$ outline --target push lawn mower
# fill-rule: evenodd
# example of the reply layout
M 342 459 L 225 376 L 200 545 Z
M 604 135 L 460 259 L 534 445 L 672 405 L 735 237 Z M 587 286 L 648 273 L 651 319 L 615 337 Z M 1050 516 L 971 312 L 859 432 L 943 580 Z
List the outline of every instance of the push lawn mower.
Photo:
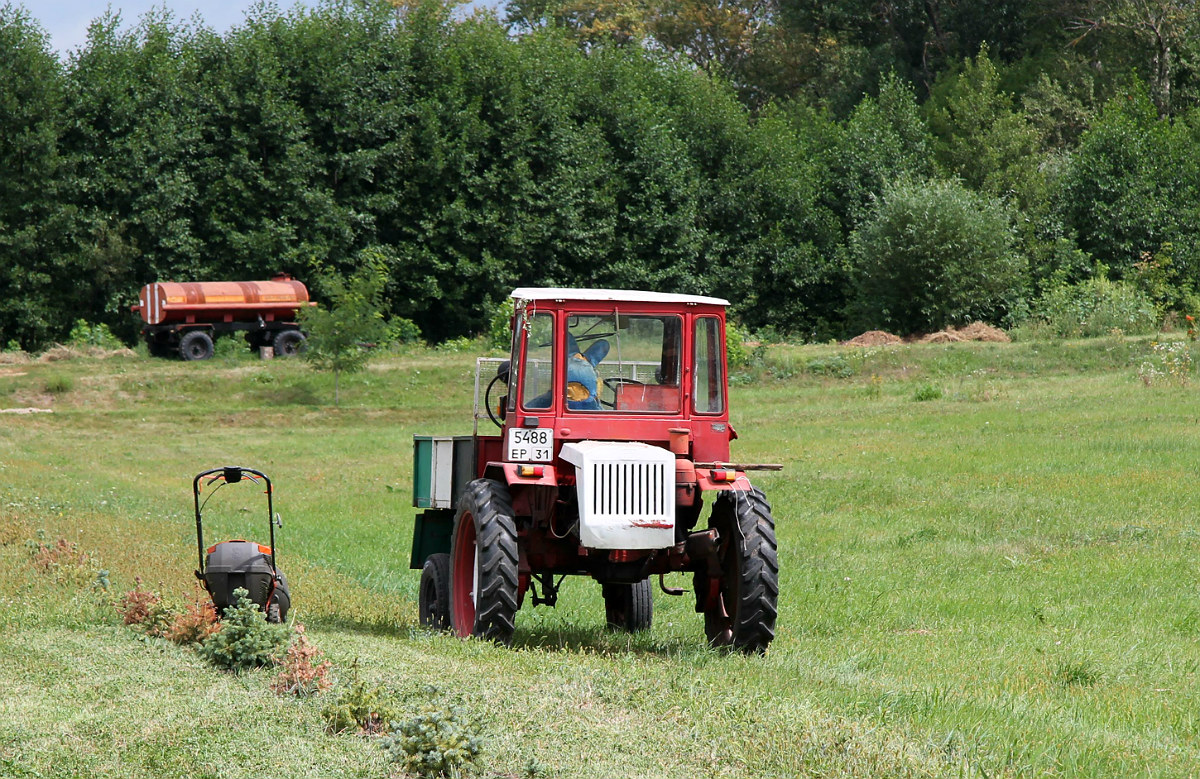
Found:
M 250 599 L 264 611 L 268 622 L 280 623 L 285 619 L 290 605 L 290 594 L 286 578 L 276 565 L 274 528 L 282 523 L 273 512 L 271 480 L 261 471 L 237 466 L 226 466 L 201 472 L 193 479 L 193 488 L 199 561 L 200 566 L 195 574 L 210 595 L 218 614 L 223 614 L 226 608 L 236 605 L 233 592 L 240 587 L 248 591 Z M 223 541 L 205 549 L 202 525 L 202 509 L 217 490 L 226 485 L 239 483 L 243 478 L 266 487 L 270 547 L 240 539 Z M 204 489 L 218 482 L 217 486 L 201 503 L 200 496 Z

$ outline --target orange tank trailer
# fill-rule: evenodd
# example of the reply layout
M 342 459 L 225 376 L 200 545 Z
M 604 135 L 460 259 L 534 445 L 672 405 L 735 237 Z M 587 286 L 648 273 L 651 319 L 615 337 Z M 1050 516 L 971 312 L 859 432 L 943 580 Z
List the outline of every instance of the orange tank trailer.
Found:
M 290 356 L 303 349 L 304 335 L 295 319 L 298 308 L 312 305 L 305 284 L 286 275 L 279 275 L 268 281 L 216 282 L 156 282 L 141 288 L 138 304 L 131 307 L 143 320 L 142 333 L 152 353 L 157 356 L 180 356 L 186 360 L 206 359 L 212 356 L 214 340 L 222 334 L 242 332 L 252 349 L 272 345 L 277 356 Z

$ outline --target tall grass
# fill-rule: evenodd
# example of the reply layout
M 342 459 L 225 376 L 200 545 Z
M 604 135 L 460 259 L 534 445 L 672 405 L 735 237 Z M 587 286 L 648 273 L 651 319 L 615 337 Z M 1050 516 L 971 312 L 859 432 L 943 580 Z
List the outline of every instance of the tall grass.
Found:
M 598 583 L 569 579 L 557 609 L 522 609 L 513 651 L 416 629 L 417 572 L 408 570 L 412 434 L 470 432 L 472 354 L 413 351 L 381 361 L 343 385 L 342 408 L 332 409 L 332 380 L 289 361 L 189 364 L 133 358 L 23 365 L 0 396 L 0 406 L 42 404 L 48 375 L 72 376 L 75 388 L 49 399 L 56 413 L 0 419 L 0 775 L 384 776 L 382 757 L 361 739 L 324 734 L 317 703 L 271 697 L 268 676 L 223 677 L 178 648 L 138 638 L 116 625 L 99 592 L 38 573 L 23 545 L 39 529 L 74 542 L 109 572 L 114 592 L 130 588 L 135 575 L 180 598 L 191 592 L 196 553 L 190 487 L 195 472 L 228 462 L 260 467 L 276 482 L 279 562 L 291 580 L 295 614 L 339 668 L 353 664 L 415 711 L 430 695 L 465 708 L 484 723 L 484 775 L 520 775 L 526 765 L 546 766 L 556 776 L 1179 776 L 1200 773 L 1200 673 L 1196 527 L 1199 395 L 1189 383 L 1147 387 L 1136 375 L 1150 343 L 1112 338 L 1087 342 L 909 346 L 859 351 L 834 347 L 770 347 L 745 369 L 732 399 L 738 460 L 783 462 L 785 471 L 756 478 L 772 500 L 780 542 L 781 582 L 779 632 L 767 658 L 730 657 L 704 649 L 702 625 L 686 598 L 655 594 L 655 628 L 635 637 L 607 632 Z M 223 490 L 205 510 L 206 538 L 264 536 L 264 496 L 240 485 Z M 780 369 L 835 358 L 850 369 L 832 372 Z M 941 396 L 912 402 L 925 385 L 940 387 Z

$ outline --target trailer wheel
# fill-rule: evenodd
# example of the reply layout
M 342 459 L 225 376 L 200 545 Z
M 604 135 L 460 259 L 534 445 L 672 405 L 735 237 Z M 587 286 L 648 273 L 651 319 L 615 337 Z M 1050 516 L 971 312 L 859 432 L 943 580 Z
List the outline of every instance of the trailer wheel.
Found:
M 720 536 L 718 551 L 722 573 L 721 581 L 715 582 L 704 572 L 697 573 L 695 579 L 698 602 L 704 613 L 706 637 L 712 646 L 730 646 L 746 653 L 765 653 L 774 636 L 777 613 L 778 585 L 777 543 L 770 506 L 762 492 L 755 488 L 752 492 L 732 491 L 722 492 L 715 501 L 709 526 L 717 529 Z
M 285 330 L 276 335 L 273 342 L 274 353 L 276 357 L 292 357 L 304 351 L 306 338 L 300 331 L 294 330 Z
M 419 620 L 421 625 L 436 630 L 447 630 L 450 626 L 450 555 L 446 553 L 438 553 L 430 556 L 423 565 L 419 590 Z
M 266 622 L 274 624 L 278 624 L 282 622 L 280 604 L 272 602 L 268 607 L 266 614 Z
M 206 332 L 199 330 L 194 330 L 185 334 L 181 339 L 179 349 L 180 356 L 186 361 L 194 361 L 210 359 L 213 355 L 213 340 Z
M 608 628 L 632 633 L 651 629 L 653 613 L 652 586 L 649 578 L 633 584 L 623 584 L 609 583 L 603 584 L 602 592 L 604 601 Z
M 518 556 L 514 515 L 506 486 L 488 479 L 478 479 L 468 485 L 460 503 L 451 545 L 450 578 L 450 608 L 452 629 L 460 637 L 477 636 L 511 646 L 518 601 Z

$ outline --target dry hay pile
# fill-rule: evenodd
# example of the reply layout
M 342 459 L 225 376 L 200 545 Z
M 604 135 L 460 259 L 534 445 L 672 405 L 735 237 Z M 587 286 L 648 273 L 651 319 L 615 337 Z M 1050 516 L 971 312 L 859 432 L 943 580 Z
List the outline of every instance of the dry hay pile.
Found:
M 927 335 L 918 339 L 918 343 L 948 343 L 970 341 L 980 341 L 998 343 L 1006 343 L 1011 341 L 1010 337 L 1000 329 L 978 321 L 959 329 L 949 328 Z
M 872 330 L 863 333 L 845 342 L 844 345 L 853 346 L 878 346 L 902 343 L 903 339 L 896 335 L 884 331 L 876 330 Z
M 125 357 L 136 356 L 135 352 L 126 348 L 111 350 L 93 346 L 67 346 L 60 344 L 56 344 L 36 358 L 38 363 L 46 363 L 88 357 L 103 359 L 114 357 Z
M 27 363 L 30 361 L 29 355 L 21 351 L 16 351 L 12 352 L 0 352 L 0 365 L 19 365 Z

